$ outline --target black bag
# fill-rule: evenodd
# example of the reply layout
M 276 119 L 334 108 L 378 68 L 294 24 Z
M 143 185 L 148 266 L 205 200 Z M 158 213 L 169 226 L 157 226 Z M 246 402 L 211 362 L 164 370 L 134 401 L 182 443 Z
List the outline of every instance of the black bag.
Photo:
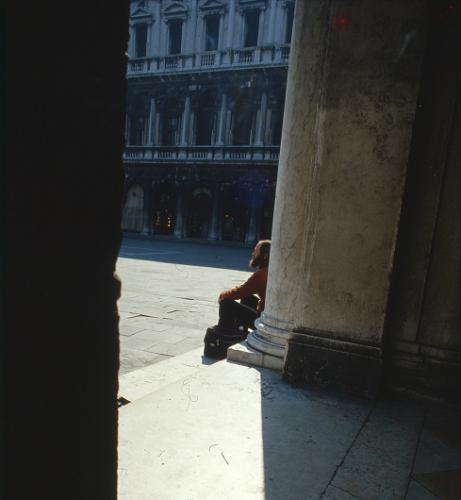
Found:
M 225 328 L 215 325 L 215 326 L 207 328 L 206 334 L 204 340 L 204 356 L 217 359 L 226 359 L 228 347 L 240 342 L 246 339 L 248 333 L 247 329 L 231 329 Z

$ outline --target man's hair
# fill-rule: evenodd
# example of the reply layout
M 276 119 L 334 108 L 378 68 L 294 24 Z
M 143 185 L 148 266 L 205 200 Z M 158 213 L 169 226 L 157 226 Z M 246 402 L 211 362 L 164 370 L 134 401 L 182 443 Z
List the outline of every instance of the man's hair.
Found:
M 260 245 L 260 250 L 261 266 L 268 266 L 269 262 L 271 244 L 271 240 L 261 240 L 257 243 Z

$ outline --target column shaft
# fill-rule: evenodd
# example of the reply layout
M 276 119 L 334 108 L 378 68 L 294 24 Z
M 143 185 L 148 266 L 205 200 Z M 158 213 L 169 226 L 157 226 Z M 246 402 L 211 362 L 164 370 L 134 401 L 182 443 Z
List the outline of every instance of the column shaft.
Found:
M 235 0 L 230 0 L 229 5 L 229 15 L 227 29 L 227 47 L 232 49 L 233 45 L 234 28 L 235 10 Z
M 219 193 L 218 186 L 216 186 L 213 193 L 212 214 L 211 221 L 208 234 L 208 240 L 215 241 L 220 239 L 219 230 L 219 210 L 220 206 L 219 201 Z
M 258 111 L 258 116 L 256 125 L 257 127 L 256 134 L 256 138 L 255 145 L 262 145 L 264 142 L 267 114 L 267 92 L 262 92 L 261 98 L 260 107 Z
M 182 122 L 181 139 L 181 145 L 184 146 L 188 145 L 189 134 L 190 112 L 190 96 L 191 95 L 187 94 L 185 100 L 185 102 Z
M 221 99 L 221 104 L 219 116 L 219 121 L 218 132 L 217 145 L 224 145 L 225 141 L 226 120 L 227 102 L 227 98 L 225 93 L 223 92 Z
M 174 237 L 180 239 L 184 237 L 183 217 L 184 207 L 184 191 L 183 187 L 181 183 L 177 183 L 176 196 L 177 197 L 176 202 L 176 212 L 174 233 Z
M 396 3 L 390 7 L 372 2 L 364 8 L 353 1 L 296 2 L 291 63 L 289 69 L 274 215 L 271 258 L 265 310 L 257 323 L 258 333 L 252 346 L 280 357 L 285 356 L 285 345 L 289 345 L 285 363 L 285 374 L 290 380 L 303 379 L 314 385 L 339 385 L 354 387 L 354 391 L 369 395 L 375 390 L 380 368 L 381 347 L 396 237 L 417 97 L 422 54 L 421 40 L 416 41 L 399 66 L 395 58 L 401 48 L 408 19 L 422 27 L 426 13 L 417 2 Z M 345 29 L 338 27 L 334 13 L 346 9 L 352 22 Z M 381 105 L 383 94 L 386 98 L 385 109 Z

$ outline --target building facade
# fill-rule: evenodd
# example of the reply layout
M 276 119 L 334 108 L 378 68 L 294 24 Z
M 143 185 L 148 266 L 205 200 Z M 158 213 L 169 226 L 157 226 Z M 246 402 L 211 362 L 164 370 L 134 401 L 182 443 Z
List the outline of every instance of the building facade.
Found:
M 288 0 L 187 0 L 183 2 L 167 0 L 131 1 L 126 130 L 126 145 L 124 156 L 126 183 L 126 198 L 123 219 L 123 231 L 152 235 L 241 242 L 250 245 L 256 240 L 270 236 L 292 26 L 294 1 Z

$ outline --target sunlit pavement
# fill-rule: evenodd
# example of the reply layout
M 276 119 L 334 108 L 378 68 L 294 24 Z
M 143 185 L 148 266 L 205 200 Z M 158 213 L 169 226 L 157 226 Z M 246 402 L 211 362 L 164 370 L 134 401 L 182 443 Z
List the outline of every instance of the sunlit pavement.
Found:
M 251 249 L 183 242 L 173 242 L 144 239 L 125 238 L 118 259 L 117 272 L 122 281 L 122 295 L 119 301 L 121 344 L 121 374 L 155 363 L 186 352 L 203 345 L 203 338 L 207 327 L 217 322 L 218 307 L 217 298 L 221 291 L 245 280 L 251 272 L 248 266 Z
M 124 500 L 244 500 L 302 500 L 403 499 L 410 500 L 459 499 L 460 452 L 459 447 L 459 424 L 454 413 L 443 407 L 398 399 L 374 402 L 288 386 L 275 371 L 223 361 L 214 362 L 202 356 L 202 341 L 206 327 L 216 322 L 217 308 L 216 298 L 220 290 L 244 280 L 251 270 L 245 270 L 250 251 L 246 249 L 144 240 L 125 240 L 117 266 L 124 288 L 120 302 L 122 367 L 119 394 L 126 401 L 119 414 L 119 499 Z

